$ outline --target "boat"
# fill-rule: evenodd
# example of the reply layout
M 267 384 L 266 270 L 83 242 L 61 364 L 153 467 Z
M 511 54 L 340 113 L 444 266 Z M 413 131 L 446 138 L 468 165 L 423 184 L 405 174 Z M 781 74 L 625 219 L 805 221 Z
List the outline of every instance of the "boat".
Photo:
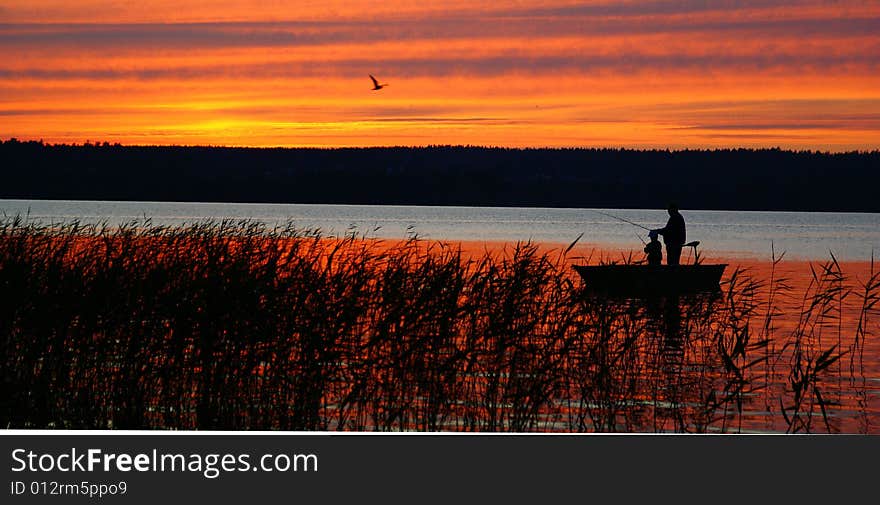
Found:
M 716 292 L 720 290 L 720 280 L 727 264 L 652 265 L 641 264 L 604 264 L 600 265 L 574 265 L 573 267 L 584 281 L 584 288 L 586 292 L 626 296 L 652 296 Z

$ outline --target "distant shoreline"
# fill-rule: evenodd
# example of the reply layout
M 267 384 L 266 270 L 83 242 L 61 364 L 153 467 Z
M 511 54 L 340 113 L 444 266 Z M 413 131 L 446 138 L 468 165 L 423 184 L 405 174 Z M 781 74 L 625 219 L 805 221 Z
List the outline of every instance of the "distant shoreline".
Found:
M 106 143 L 56 144 L 10 139 L 0 143 L 0 159 L 4 163 L 0 199 L 23 199 L 212 202 L 512 207 L 657 209 L 674 200 L 683 208 L 711 210 L 844 212 L 880 212 L 880 151 L 838 153 L 773 149 L 651 150 L 576 148 L 503 148 L 460 146 L 350 148 L 290 148 L 162 146 L 128 146 Z

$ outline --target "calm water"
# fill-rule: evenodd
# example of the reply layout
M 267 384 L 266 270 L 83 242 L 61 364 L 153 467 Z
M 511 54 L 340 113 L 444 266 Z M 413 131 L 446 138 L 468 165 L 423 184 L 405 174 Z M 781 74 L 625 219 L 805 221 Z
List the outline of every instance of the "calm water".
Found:
M 272 225 L 289 220 L 302 227 L 317 228 L 334 235 L 353 230 L 376 237 L 399 238 L 413 232 L 426 239 L 476 241 L 526 241 L 568 243 L 584 232 L 581 242 L 603 248 L 640 251 L 647 231 L 600 213 L 604 212 L 652 228 L 664 226 L 667 216 L 665 210 L 599 209 L 495 208 L 463 207 L 334 205 L 197 203 L 25 200 L 0 200 L 0 211 L 6 215 L 29 214 L 31 219 L 48 222 L 75 219 L 117 223 L 150 216 L 156 224 L 178 224 L 210 218 L 245 218 L 259 220 Z M 840 260 L 868 260 L 880 247 L 880 214 L 860 213 L 766 212 L 682 210 L 688 226 L 688 240 L 698 240 L 703 257 L 741 257 L 770 258 L 771 245 L 777 253 L 784 251 L 789 258 L 825 260 L 831 252 Z

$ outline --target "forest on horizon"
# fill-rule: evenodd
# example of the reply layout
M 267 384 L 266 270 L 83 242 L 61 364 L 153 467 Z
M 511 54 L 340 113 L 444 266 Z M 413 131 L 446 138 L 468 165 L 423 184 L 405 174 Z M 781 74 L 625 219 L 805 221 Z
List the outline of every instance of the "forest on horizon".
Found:
M 778 149 L 646 150 L 607 148 L 517 148 L 460 146 L 341 148 L 277 148 L 189 146 L 131 146 L 107 143 L 57 144 L 11 139 L 0 142 L 3 180 L 0 199 L 48 199 L 417 205 L 609 208 L 663 208 L 673 200 L 683 209 L 880 212 L 880 150 L 837 153 Z

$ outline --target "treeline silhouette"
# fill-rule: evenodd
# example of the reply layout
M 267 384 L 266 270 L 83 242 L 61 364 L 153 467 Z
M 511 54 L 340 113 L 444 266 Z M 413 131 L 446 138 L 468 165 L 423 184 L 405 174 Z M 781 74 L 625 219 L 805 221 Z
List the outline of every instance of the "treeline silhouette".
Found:
M 1 198 L 48 199 L 251 202 L 614 208 L 663 208 L 671 199 L 690 209 L 880 212 L 880 151 L 835 153 L 771 149 L 672 150 L 511 148 L 464 146 L 345 148 L 249 148 L 193 146 L 128 146 L 107 143 L 57 144 L 11 139 L 0 143 L 3 177 Z

